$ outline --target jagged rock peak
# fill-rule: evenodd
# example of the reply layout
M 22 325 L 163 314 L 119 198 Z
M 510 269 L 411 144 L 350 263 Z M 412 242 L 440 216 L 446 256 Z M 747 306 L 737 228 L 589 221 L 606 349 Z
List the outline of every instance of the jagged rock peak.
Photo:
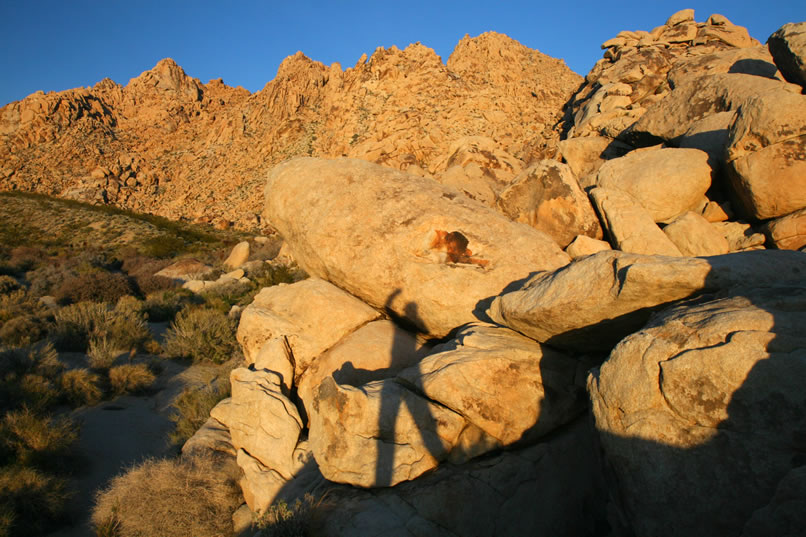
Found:
M 203 86 L 198 79 L 188 76 L 182 68 L 171 58 L 166 58 L 161 60 L 150 70 L 144 72 L 136 78 L 131 79 L 126 88 L 130 90 L 141 89 L 145 91 L 154 87 L 160 90 L 173 92 L 190 100 L 195 101 L 201 100 L 203 92 Z

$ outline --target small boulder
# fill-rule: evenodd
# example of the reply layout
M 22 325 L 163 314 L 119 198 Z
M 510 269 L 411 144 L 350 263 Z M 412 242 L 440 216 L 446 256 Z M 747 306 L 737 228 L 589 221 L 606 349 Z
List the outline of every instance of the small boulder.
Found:
M 565 251 L 574 259 L 603 251 L 612 249 L 608 242 L 591 238 L 584 235 L 578 235 L 571 244 L 569 244 Z
M 155 276 L 159 276 L 173 279 L 185 282 L 192 280 L 200 280 L 205 275 L 213 271 L 211 266 L 202 263 L 196 259 L 188 258 L 176 262 L 155 273 Z
M 237 244 L 232 250 L 230 254 L 223 263 L 226 266 L 232 269 L 237 269 L 247 262 L 250 254 L 250 244 L 248 241 L 244 241 Z
M 725 254 L 729 253 L 729 245 L 727 240 L 718 229 L 711 225 L 704 217 L 692 212 L 687 212 L 668 225 L 664 227 L 663 231 L 678 248 L 684 256 L 709 256 Z
M 784 78 L 788 81 L 806 88 L 806 22 L 790 23 L 784 25 L 770 36 L 767 41 L 767 46 Z
M 779 249 L 798 250 L 806 246 L 806 207 L 783 217 L 770 221 L 766 224 L 764 229 L 769 241 Z

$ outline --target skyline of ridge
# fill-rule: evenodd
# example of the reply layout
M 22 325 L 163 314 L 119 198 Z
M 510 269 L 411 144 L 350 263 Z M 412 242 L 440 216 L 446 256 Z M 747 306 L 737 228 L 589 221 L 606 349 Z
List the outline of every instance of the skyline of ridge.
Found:
M 444 63 L 461 38 L 491 31 L 503 33 L 528 47 L 561 60 L 583 77 L 602 55 L 600 44 L 623 30 L 652 30 L 681 8 L 694 8 L 696 21 L 705 21 L 711 13 L 719 13 L 749 30 L 750 35 L 763 43 L 770 34 L 786 22 L 795 22 L 804 15 L 802 8 L 789 1 L 762 6 L 748 2 L 703 1 L 689 2 L 676 8 L 664 4 L 629 1 L 610 7 L 586 0 L 569 5 L 542 6 L 518 1 L 494 7 L 479 3 L 413 1 L 405 5 L 383 6 L 361 2 L 345 2 L 335 5 L 309 1 L 291 5 L 249 1 L 225 8 L 208 1 L 191 3 L 182 0 L 169 3 L 147 0 L 136 5 L 108 4 L 87 0 L 65 3 L 48 0 L 34 4 L 13 0 L 0 5 L 0 34 L 5 53 L 0 56 L 0 67 L 6 78 L 0 88 L 0 107 L 39 91 L 59 91 L 93 85 L 107 77 L 123 85 L 169 56 L 190 75 L 204 83 L 221 77 L 228 86 L 241 86 L 255 94 L 274 78 L 281 61 L 299 50 L 314 61 L 328 65 L 338 61 L 344 69 L 354 66 L 363 53 L 369 56 L 379 47 L 404 48 L 415 41 L 435 50 Z

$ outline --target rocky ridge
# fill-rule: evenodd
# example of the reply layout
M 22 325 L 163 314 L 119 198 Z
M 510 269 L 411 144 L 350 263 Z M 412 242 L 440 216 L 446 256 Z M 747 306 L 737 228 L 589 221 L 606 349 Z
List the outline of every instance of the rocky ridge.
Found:
M 275 78 L 256 94 L 227 86 L 219 79 L 204 84 L 186 74 L 172 59 L 166 59 L 123 86 L 106 78 L 91 88 L 36 94 L 0 108 L 0 188 L 28 190 L 113 205 L 169 217 L 258 229 L 263 177 L 272 166 L 293 156 L 356 157 L 421 175 L 440 175 L 456 164 L 479 163 L 483 169 L 496 169 L 502 183 L 509 180 L 529 162 L 553 151 L 560 134 L 551 129 L 560 117 L 562 107 L 581 80 L 560 61 L 530 49 L 501 34 L 492 32 L 461 40 L 445 64 L 432 50 L 418 43 L 404 49 L 379 47 L 370 57 L 362 56 L 354 67 L 326 66 L 297 53 L 283 61 Z M 478 164 L 471 173 L 482 174 Z

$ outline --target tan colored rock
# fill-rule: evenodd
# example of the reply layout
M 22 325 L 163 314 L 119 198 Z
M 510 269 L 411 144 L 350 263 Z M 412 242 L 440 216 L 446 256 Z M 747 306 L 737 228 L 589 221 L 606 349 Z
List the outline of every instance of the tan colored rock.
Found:
M 286 337 L 295 361 L 295 374 L 297 378 L 303 373 L 314 359 L 348 334 L 364 324 L 379 317 L 379 313 L 356 298 L 327 282 L 316 278 L 312 278 L 288 285 L 283 284 L 265 288 L 256 295 L 252 303 L 243 311 L 237 333 L 237 339 L 242 347 L 247 363 L 254 363 L 258 352 L 266 342 L 274 338 Z
M 534 441 L 576 417 L 585 407 L 583 393 L 576 381 L 587 369 L 577 360 L 505 328 L 481 324 L 473 324 L 457 332 L 455 340 L 440 346 L 420 363 L 400 373 L 397 377 L 421 391 L 431 400 L 443 405 L 459 414 L 505 446 L 518 442 Z
M 181 451 L 183 456 L 203 456 L 208 457 L 212 454 L 221 453 L 232 456 L 236 456 L 236 450 L 233 446 L 231 436 L 228 428 L 216 419 L 210 417 L 205 422 L 183 445 Z
M 309 409 L 320 384 L 324 379 L 332 376 L 338 384 L 354 386 L 360 386 L 372 381 L 393 377 L 400 371 L 418 362 L 428 352 L 413 334 L 404 330 L 388 320 L 377 320 L 363 326 L 344 338 L 340 342 L 316 359 L 301 377 L 297 386 L 297 394 Z
M 712 223 L 728 221 L 732 215 L 732 211 L 728 202 L 724 202 L 720 203 L 715 201 L 709 200 L 702 209 L 701 214 L 707 221 Z
M 650 145 L 663 141 L 675 141 L 689 129 L 693 123 L 715 113 L 738 110 L 751 96 L 780 91 L 799 94 L 800 87 L 776 80 L 751 75 L 734 73 L 725 73 L 687 79 L 677 87 L 664 99 L 652 105 L 630 130 L 629 139 L 638 145 Z
M 500 188 L 509 183 L 521 172 L 524 166 L 522 162 L 502 149 L 499 143 L 489 137 L 479 136 L 469 136 L 457 140 L 449 149 L 445 156 L 437 160 L 433 167 L 437 171 L 446 170 L 454 166 L 465 168 L 475 164 L 492 183 Z
M 289 241 L 298 264 L 309 274 L 328 279 L 374 306 L 394 313 L 435 336 L 444 336 L 455 327 L 475 319 L 478 302 L 497 294 L 510 283 L 538 270 L 561 266 L 569 261 L 568 256 L 544 233 L 513 222 L 495 211 L 443 187 L 433 180 L 416 177 L 358 160 L 340 159 L 329 161 L 314 159 L 297 159 L 276 167 L 267 182 L 265 218 Z
M 582 178 L 596 171 L 605 161 L 602 155 L 612 142 L 610 139 L 600 136 L 588 136 L 590 137 L 570 138 L 559 142 L 558 146 L 564 162 L 570 166 L 572 171 L 577 178 Z
M 768 504 L 754 512 L 752 516 L 745 525 L 741 534 L 742 537 L 764 537 L 770 535 L 796 535 L 802 528 L 806 527 L 806 466 L 801 465 L 791 470 L 779 481 L 775 493 Z
M 578 235 L 586 235 L 598 239 L 602 237 L 602 229 L 587 196 L 582 190 L 569 166 L 553 160 L 544 160 L 532 165 L 514 179 L 510 185 L 501 193 L 496 205 L 505 214 L 515 221 L 525 223 L 551 236 L 563 249 Z
M 781 249 L 795 250 L 802 249 L 806 244 L 806 208 L 800 210 L 780 218 L 768 222 L 765 226 L 765 232 L 769 238 L 770 242 L 774 244 L 776 248 Z
M 806 88 L 806 22 L 785 24 L 770 36 L 767 41 L 768 48 L 785 79 L 790 82 Z
M 606 362 L 589 378 L 589 391 L 606 462 L 617 478 L 612 481 L 623 514 L 638 535 L 668 536 L 689 535 L 739 535 L 756 509 L 771 502 L 779 483 L 786 477 L 798 452 L 790 431 L 803 429 L 806 422 L 801 410 L 806 403 L 800 380 L 806 373 L 806 341 L 801 327 L 806 323 L 806 289 L 802 286 L 758 289 L 751 284 L 721 298 L 677 306 L 656 317 L 647 327 L 618 344 Z
M 689 129 L 680 137 L 679 148 L 696 149 L 706 152 L 708 156 L 708 163 L 712 170 L 718 171 L 723 169 L 725 161 L 725 154 L 729 139 L 729 128 L 735 117 L 735 112 L 718 112 L 693 123 Z
M 294 385 L 295 377 L 294 366 L 295 362 L 292 350 L 287 337 L 282 335 L 267 340 L 259 349 L 254 357 L 254 368 L 257 370 L 271 371 L 279 376 L 280 383 L 286 391 L 285 393 L 289 393 Z
M 788 282 L 801 282 L 806 265 L 806 258 L 798 252 L 777 251 L 747 252 L 704 258 L 646 256 L 610 251 L 579 259 L 567 267 L 535 276 L 519 289 L 499 296 L 491 304 L 490 315 L 493 320 L 536 340 L 558 348 L 583 352 L 608 351 L 624 337 L 640 328 L 648 319 L 652 309 L 705 292 L 729 289 L 740 285 L 757 286 L 782 285 Z
M 627 154 L 623 157 L 606 162 L 598 171 L 597 185 L 609 189 L 616 189 L 628 194 L 651 214 L 655 222 L 669 223 L 679 216 L 697 205 L 711 185 L 711 169 L 707 162 L 708 156 L 705 152 L 693 149 L 668 148 Z
M 202 276 L 212 271 L 212 267 L 194 259 L 186 258 L 172 264 L 155 273 L 155 276 L 160 276 L 185 282 L 198 279 Z
M 668 18 L 666 22 L 665 21 L 666 26 L 674 26 L 683 23 L 690 22 L 694 21 L 694 9 L 684 9 L 675 13 Z
M 497 192 L 501 187 L 492 183 L 489 177 L 485 177 L 484 172 L 478 165 L 472 164 L 466 167 L 462 167 L 457 165 L 451 167 L 436 176 L 436 180 L 445 186 L 453 188 L 465 195 L 469 198 L 480 202 L 490 207 L 494 207 L 497 196 Z
M 608 242 L 591 238 L 584 235 L 579 235 L 574 240 L 565 250 L 573 259 L 612 249 Z
M 772 79 L 778 78 L 778 70 L 767 48 L 762 46 L 757 46 L 746 48 L 728 48 L 704 54 L 685 56 L 677 60 L 668 73 L 668 81 L 672 88 L 678 88 L 686 83 L 697 79 L 705 75 L 725 74 L 729 73 L 750 75 Z
M 731 252 L 758 249 L 763 249 L 766 239 L 762 233 L 756 232 L 750 224 L 741 222 L 731 221 L 713 223 L 714 227 L 718 229 L 728 241 L 729 247 Z
M 248 260 L 250 253 L 250 245 L 248 241 L 242 241 L 235 246 L 227 258 L 223 263 L 226 266 L 232 269 L 238 269 Z
M 432 403 L 404 387 L 392 379 L 372 382 L 361 387 L 340 386 L 330 377 L 322 381 L 310 413 L 310 439 L 312 451 L 322 473 L 328 480 L 362 487 L 393 486 L 400 482 L 413 479 L 434 468 L 447 457 L 465 427 L 465 420 L 457 414 L 439 405 Z
M 287 479 L 293 476 L 292 456 L 303 425 L 295 405 L 282 393 L 280 377 L 271 371 L 254 371 L 244 368 L 238 368 L 231 372 L 232 397 L 218 404 L 211 412 L 211 416 L 226 426 L 230 431 L 233 446 L 238 450 L 243 449 L 266 466 L 274 470 Z
M 727 254 L 729 250 L 729 244 L 726 238 L 701 215 L 691 212 L 687 212 L 663 228 L 663 232 L 667 235 L 678 248 L 684 256 L 709 256 Z
M 613 244 L 617 249 L 627 252 L 649 255 L 661 255 L 678 256 L 682 255 L 679 250 L 655 223 L 651 214 L 637 203 L 626 193 L 619 190 L 597 187 L 590 191 L 591 199 Z

